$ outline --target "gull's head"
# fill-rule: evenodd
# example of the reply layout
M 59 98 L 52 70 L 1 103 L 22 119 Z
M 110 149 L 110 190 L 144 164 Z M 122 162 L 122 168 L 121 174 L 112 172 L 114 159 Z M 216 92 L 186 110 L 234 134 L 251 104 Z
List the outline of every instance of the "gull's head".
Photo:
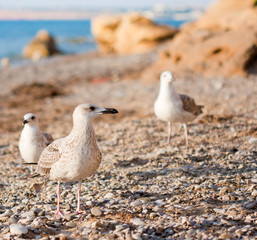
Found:
M 168 71 L 165 71 L 161 73 L 160 78 L 161 83 L 172 83 L 175 79 L 172 73 Z
M 31 126 L 37 126 L 38 124 L 38 120 L 35 114 L 31 113 L 28 113 L 24 115 L 24 117 L 23 124 L 25 125 L 27 124 Z
M 112 108 L 107 108 L 101 107 L 95 104 L 89 103 L 85 103 L 79 105 L 75 108 L 73 116 L 76 117 L 76 116 L 80 116 L 85 117 L 89 119 L 92 119 L 100 115 L 105 114 L 115 114 L 119 112 L 116 109 Z

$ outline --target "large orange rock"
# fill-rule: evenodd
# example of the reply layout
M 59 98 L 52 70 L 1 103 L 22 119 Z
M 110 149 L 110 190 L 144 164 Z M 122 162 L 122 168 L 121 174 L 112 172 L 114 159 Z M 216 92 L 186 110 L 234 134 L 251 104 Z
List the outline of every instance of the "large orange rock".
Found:
M 157 77 L 162 70 L 170 70 L 178 74 L 187 72 L 192 73 L 200 73 L 204 76 L 225 76 L 227 77 L 239 75 L 245 75 L 249 73 L 257 73 L 257 11 L 256 0 L 219 0 L 209 8 L 206 12 L 198 21 L 185 25 L 169 44 L 168 49 L 160 53 L 158 62 L 153 65 L 151 69 L 146 72 L 155 72 Z
M 130 13 L 119 16 L 115 16 L 111 17 L 101 16 L 93 19 L 92 24 L 92 32 L 98 44 L 100 52 L 105 53 L 116 53 L 121 54 L 138 53 L 142 53 L 148 51 L 163 41 L 173 37 L 177 33 L 176 29 L 171 27 L 158 25 L 141 15 L 136 13 Z
M 23 56 L 26 58 L 30 58 L 34 60 L 38 60 L 38 59 L 50 56 L 55 54 L 62 53 L 57 49 L 56 45 L 55 40 L 46 30 L 39 30 L 35 38 L 26 46 L 23 49 Z

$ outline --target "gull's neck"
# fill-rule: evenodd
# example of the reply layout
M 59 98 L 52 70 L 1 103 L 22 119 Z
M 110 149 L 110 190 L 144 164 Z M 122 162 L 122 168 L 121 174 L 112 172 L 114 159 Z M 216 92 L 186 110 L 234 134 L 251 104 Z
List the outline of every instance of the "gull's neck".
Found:
M 160 87 L 159 95 L 158 98 L 167 99 L 167 98 L 170 99 L 175 99 L 177 98 L 177 94 L 174 87 L 173 86 L 173 85 L 167 82 L 161 82 Z
M 79 139 L 81 143 L 83 143 L 91 141 L 95 141 L 95 135 L 93 127 L 91 122 L 90 119 L 84 118 L 82 119 L 77 119 L 73 121 L 73 128 L 70 134 L 70 136 L 75 137 L 73 138 Z
M 37 134 L 39 131 L 39 127 L 36 125 L 30 126 L 32 125 L 26 124 L 24 127 L 23 131 L 27 134 L 33 135 L 32 136 Z

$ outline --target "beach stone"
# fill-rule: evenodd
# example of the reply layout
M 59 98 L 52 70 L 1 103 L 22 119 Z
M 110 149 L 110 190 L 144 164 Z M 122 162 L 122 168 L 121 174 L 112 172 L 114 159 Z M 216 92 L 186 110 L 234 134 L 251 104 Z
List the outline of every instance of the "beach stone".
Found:
M 68 227 L 73 228 L 77 226 L 78 225 L 74 222 L 67 222 L 65 225 Z
M 230 234 L 226 233 L 224 233 L 220 235 L 220 239 L 224 239 L 223 240 L 227 239 L 231 239 L 232 238 Z
M 7 216 L 0 216 L 0 221 L 4 221 L 2 222 L 8 221 L 9 217 Z
M 17 223 L 19 219 L 16 217 L 12 217 L 8 219 L 8 223 L 11 224 Z
M 71 205 L 70 204 L 66 204 L 65 206 L 65 210 L 70 211 L 71 209 Z
M 27 205 L 29 201 L 29 199 L 23 199 L 22 202 L 23 204 Z
M 44 216 L 45 215 L 45 211 L 44 210 L 41 210 L 38 212 L 38 216 Z
M 254 197 L 256 197 L 257 195 L 257 190 L 252 190 L 254 191 L 250 194 Z
M 130 205 L 134 207 L 137 206 L 141 206 L 143 204 L 141 200 L 137 200 L 135 201 L 130 203 Z
M 132 224 L 141 226 L 145 224 L 144 223 L 141 219 L 137 218 L 131 218 L 130 221 Z
M 253 144 L 253 143 L 257 143 L 257 138 L 253 137 L 248 137 L 248 143 Z
M 92 228 L 102 227 L 104 225 L 99 221 L 93 221 L 95 222 L 91 223 Z
M 32 222 L 32 226 L 36 227 L 34 228 L 39 228 L 43 226 L 44 224 L 44 222 L 40 219 L 36 219 Z
M 257 204 L 257 201 L 253 201 L 255 202 L 250 203 L 245 206 L 245 208 L 250 209 L 254 208 Z
M 11 234 L 19 235 L 22 234 L 26 234 L 28 231 L 27 227 L 24 226 L 20 224 L 11 224 L 10 226 L 10 230 Z
M 110 199 L 114 197 L 114 194 L 110 192 L 111 193 L 107 193 L 104 197 L 106 199 Z
M 92 207 L 94 208 L 91 208 L 91 213 L 95 216 L 101 216 L 102 214 L 102 210 L 101 212 L 100 208 L 96 207 Z
M 90 199 L 89 201 L 86 201 L 85 204 L 90 207 L 94 206 L 93 205 L 93 203 Z
M 23 214 L 22 212 L 21 217 L 25 218 L 26 217 L 35 217 L 35 212 L 33 211 L 29 211 L 24 213 Z
M 2 214 L 1 213 L 0 217 L 4 216 L 5 217 L 9 217 L 13 215 L 13 211 L 9 209 L 7 210 Z

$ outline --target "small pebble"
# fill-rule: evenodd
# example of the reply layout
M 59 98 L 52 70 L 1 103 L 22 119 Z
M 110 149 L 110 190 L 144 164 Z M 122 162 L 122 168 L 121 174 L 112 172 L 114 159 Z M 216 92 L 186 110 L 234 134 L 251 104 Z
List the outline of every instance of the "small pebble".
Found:
M 27 227 L 24 226 L 20 224 L 11 224 L 10 226 L 10 230 L 11 234 L 19 235 L 22 234 L 26 234 L 28 231 Z
M 107 193 L 104 197 L 106 199 L 110 199 L 114 197 L 114 194 L 110 192 L 111 193 Z
M 67 222 L 65 225 L 68 227 L 73 228 L 77 226 L 78 225 L 74 222 Z
M 18 222 L 18 218 L 16 217 L 13 217 L 9 218 L 8 222 L 9 224 L 13 224 Z
M 140 225 L 140 226 L 144 225 L 144 223 L 141 219 L 137 218 L 132 218 L 131 217 L 130 222 L 135 225 Z
M 91 208 L 91 213 L 95 216 L 101 216 L 102 214 L 102 210 L 101 212 L 100 208 L 96 207 L 92 207 L 94 208 Z

